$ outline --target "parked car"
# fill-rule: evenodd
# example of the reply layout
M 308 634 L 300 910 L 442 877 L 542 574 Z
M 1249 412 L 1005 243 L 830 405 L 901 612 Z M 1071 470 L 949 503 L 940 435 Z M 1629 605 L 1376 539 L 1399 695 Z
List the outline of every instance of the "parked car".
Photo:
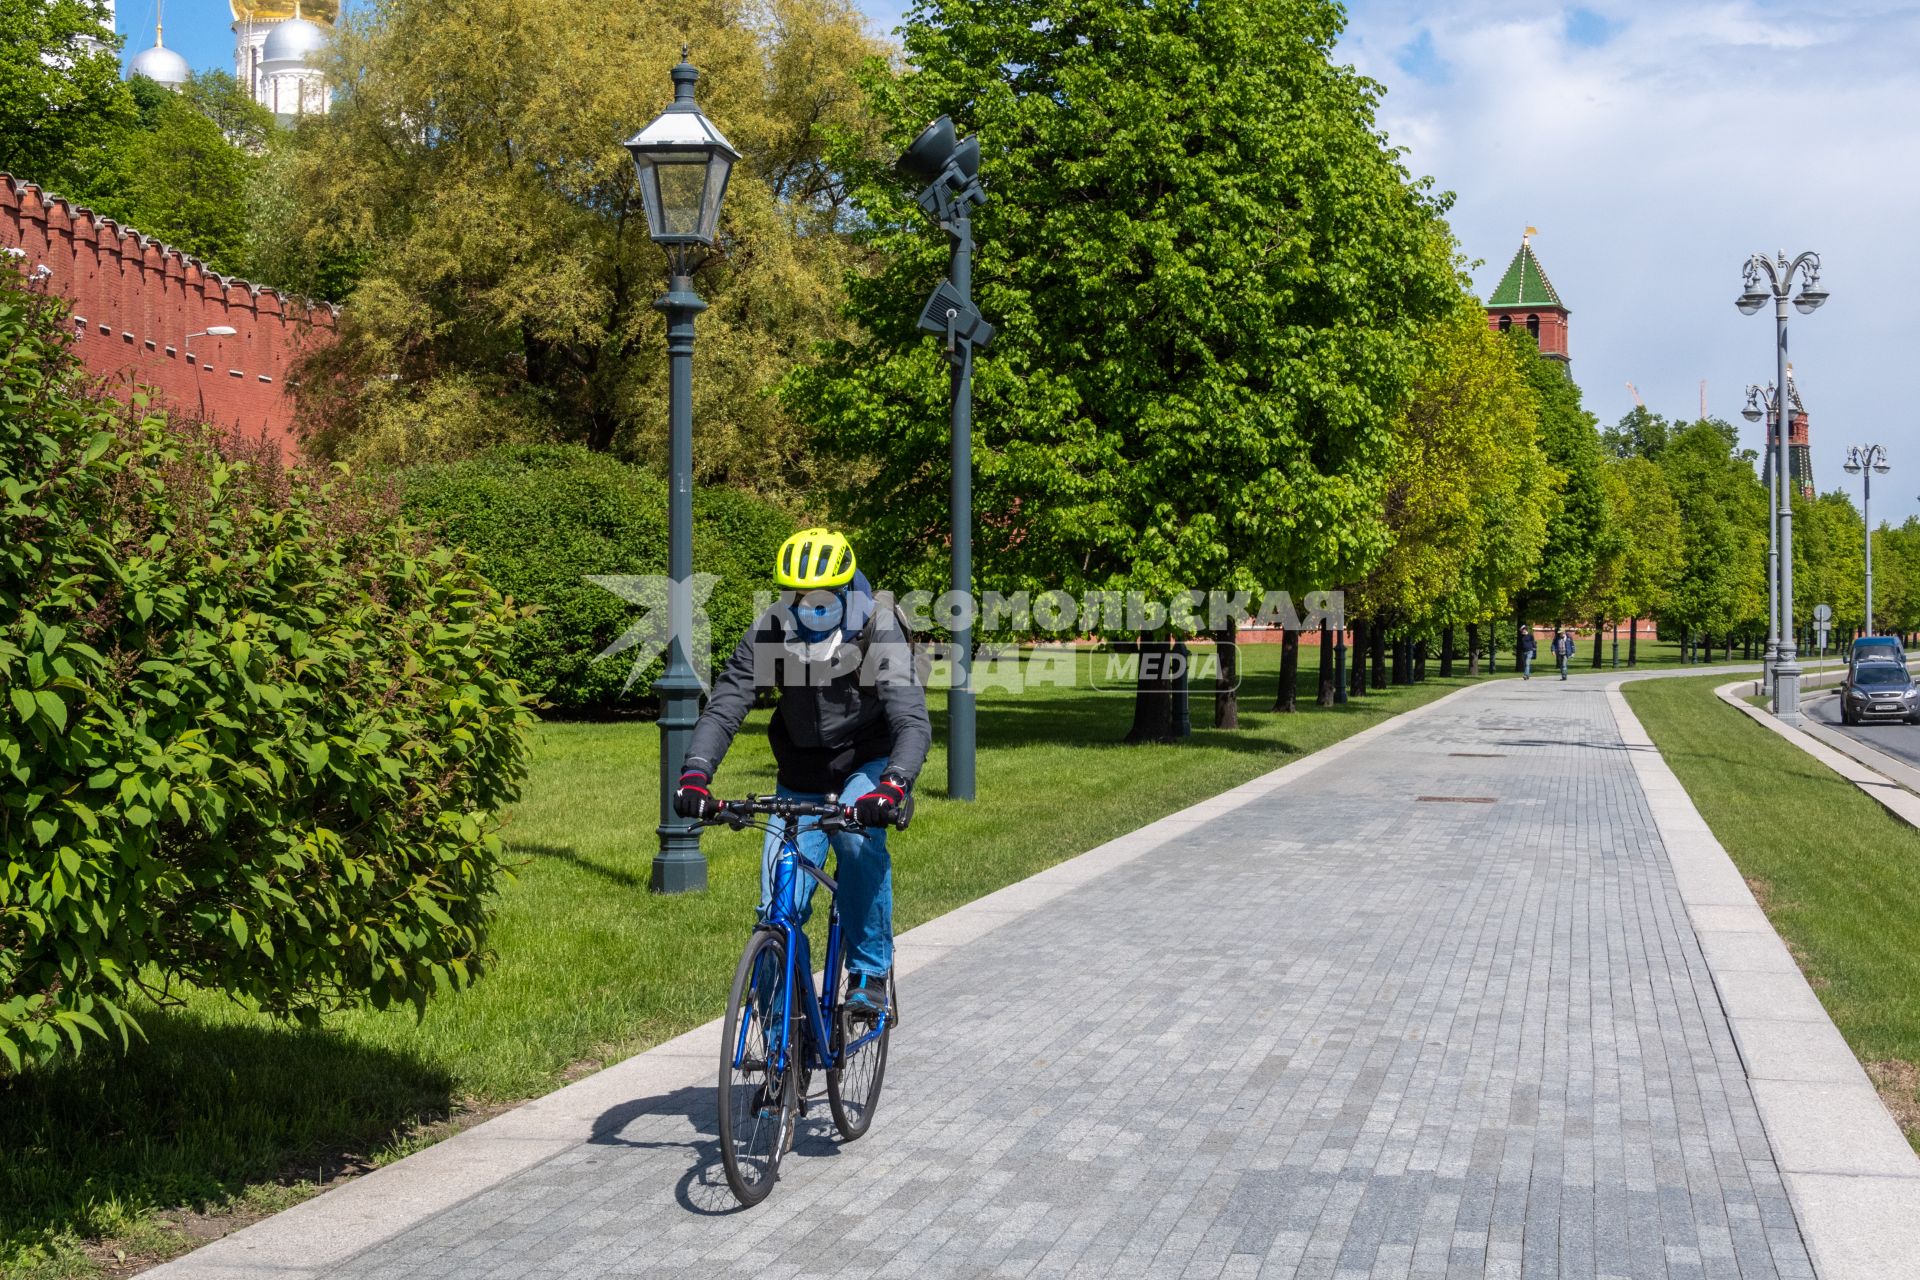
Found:
M 1881 635 L 1861 637 L 1854 640 L 1849 653 L 1849 666 L 1868 660 L 1884 660 L 1904 665 L 1906 660 L 1899 637 Z
M 1909 723 L 1920 723 L 1920 692 L 1904 664 L 1874 656 L 1855 662 L 1842 686 L 1841 697 L 1842 722 L 1848 725 L 1857 725 L 1870 720 L 1903 720 Z

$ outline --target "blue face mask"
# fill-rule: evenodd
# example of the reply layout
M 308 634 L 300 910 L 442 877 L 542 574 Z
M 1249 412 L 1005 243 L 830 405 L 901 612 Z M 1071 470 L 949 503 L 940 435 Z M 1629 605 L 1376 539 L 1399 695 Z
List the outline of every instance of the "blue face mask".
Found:
M 843 590 L 816 590 L 805 593 L 793 603 L 792 613 L 799 636 L 810 643 L 815 643 L 828 639 L 840 629 L 845 615 L 845 595 Z

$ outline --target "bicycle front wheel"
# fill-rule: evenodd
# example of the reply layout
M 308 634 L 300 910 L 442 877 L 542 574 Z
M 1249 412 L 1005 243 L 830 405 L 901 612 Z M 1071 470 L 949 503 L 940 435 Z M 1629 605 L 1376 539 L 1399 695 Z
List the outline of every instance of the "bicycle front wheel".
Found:
M 832 1049 L 837 1066 L 827 1073 L 827 1089 L 831 1112 L 840 1134 L 849 1141 L 859 1138 L 869 1130 L 884 1078 L 889 1040 L 898 1000 L 889 974 L 888 1017 L 876 1036 L 873 1022 L 849 1013 L 843 1002 L 835 1012 Z M 842 973 L 840 990 L 844 992 L 849 975 Z
M 787 963 L 785 942 L 778 930 L 760 929 L 753 933 L 736 972 L 725 1021 L 718 1084 L 718 1118 L 720 1146 L 727 1182 L 742 1205 L 756 1205 L 771 1192 L 797 1116 L 795 1045 L 787 1049 L 788 1070 L 776 1070 Z

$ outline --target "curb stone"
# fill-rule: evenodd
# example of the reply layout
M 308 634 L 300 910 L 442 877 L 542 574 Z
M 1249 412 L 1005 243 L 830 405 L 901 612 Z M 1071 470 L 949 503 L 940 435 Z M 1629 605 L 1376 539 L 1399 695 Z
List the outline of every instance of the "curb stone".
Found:
M 1920 1276 L 1920 1160 L 1916 1155 L 1731 861 L 1615 684 L 1608 691 L 1612 709 L 1674 869 L 1676 880 L 1746 1069 L 1759 1114 L 1819 1280 L 1887 1280 Z M 1806 738 L 1727 694 L 1744 681 L 1716 689 L 1720 696 L 1791 740 Z M 1797 746 L 1858 771 L 1858 766 L 1808 738 Z

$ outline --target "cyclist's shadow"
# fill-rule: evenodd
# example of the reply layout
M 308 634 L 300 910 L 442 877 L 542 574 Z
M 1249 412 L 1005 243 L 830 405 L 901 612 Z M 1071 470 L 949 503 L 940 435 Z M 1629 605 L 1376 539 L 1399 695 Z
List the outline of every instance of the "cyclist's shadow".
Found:
M 719 1146 L 716 1090 L 711 1086 L 689 1087 L 663 1095 L 629 1101 L 610 1108 L 596 1118 L 588 1144 L 636 1150 L 687 1150 L 694 1161 L 676 1185 L 675 1198 L 687 1211 L 711 1217 L 743 1210 L 727 1184 Z M 833 1125 L 820 1101 L 801 1119 L 790 1156 L 807 1157 L 838 1154 L 839 1144 L 832 1140 Z M 689 1141 L 655 1141 L 626 1137 L 626 1131 L 647 1116 L 681 1116 L 691 1123 L 699 1136 Z

